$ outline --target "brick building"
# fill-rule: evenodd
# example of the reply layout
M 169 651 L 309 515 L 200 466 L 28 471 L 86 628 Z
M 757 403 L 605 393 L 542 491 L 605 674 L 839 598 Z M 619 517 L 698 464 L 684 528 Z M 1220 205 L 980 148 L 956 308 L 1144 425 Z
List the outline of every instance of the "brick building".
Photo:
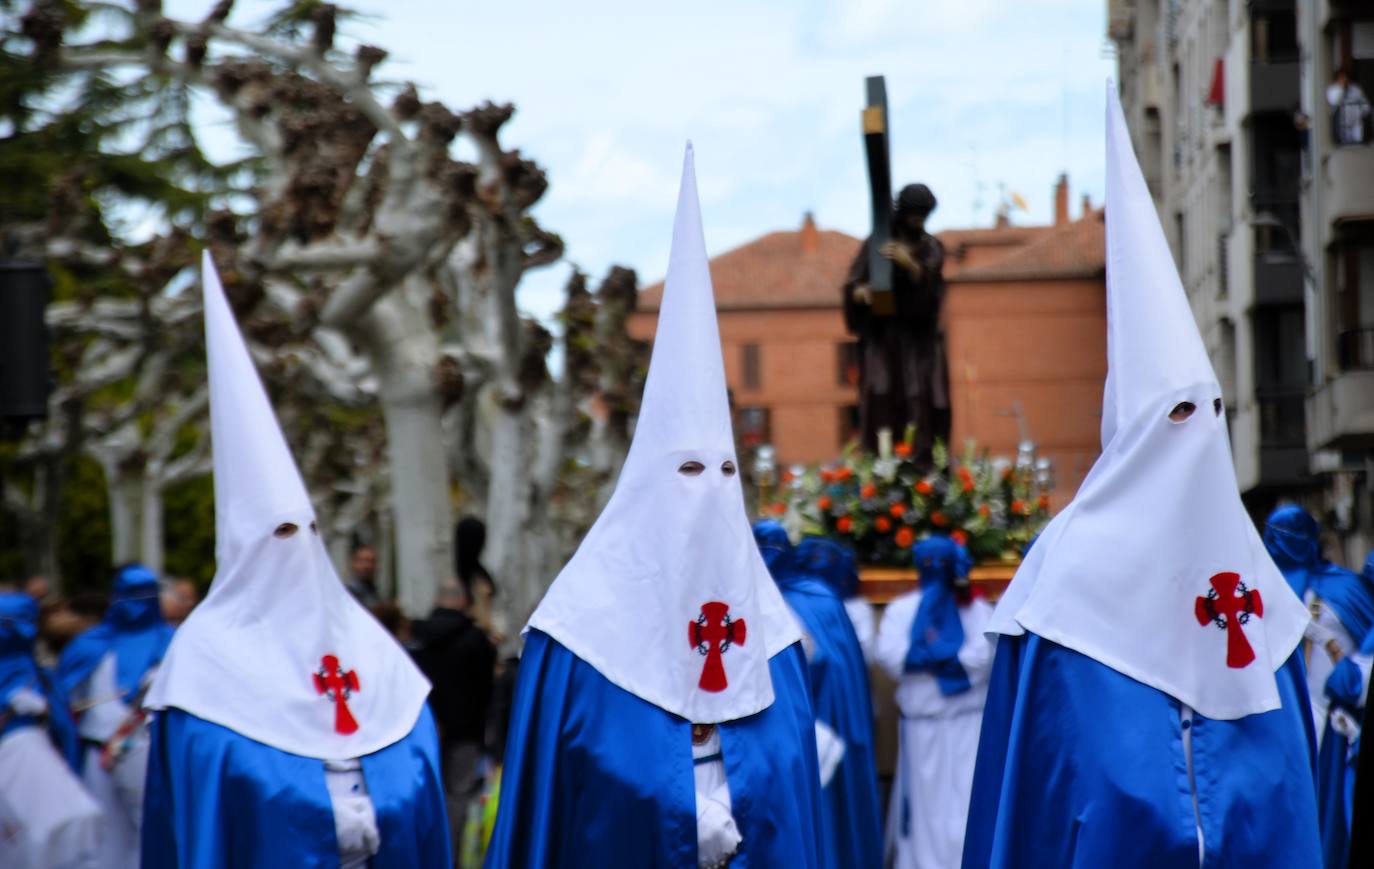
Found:
M 1102 381 L 1105 374 L 1104 234 L 1101 212 L 1087 206 L 1077 221 L 1069 217 L 1067 180 L 1056 188 L 1056 223 L 1050 226 L 1003 226 L 940 232 L 947 254 L 945 274 L 949 284 L 945 313 L 956 445 L 971 437 L 997 455 L 1014 455 L 1022 436 L 1031 438 L 1056 464 L 1059 500 L 1071 496 L 1097 453 Z M 798 231 L 775 231 L 711 259 L 727 378 L 736 405 L 738 434 L 746 444 L 771 443 L 783 463 L 810 463 L 834 458 L 858 428 L 855 342 L 845 331 L 840 303 L 842 284 L 861 240 L 837 231 L 819 229 L 809 214 Z M 644 289 L 629 328 L 636 337 L 652 340 L 662 283 Z

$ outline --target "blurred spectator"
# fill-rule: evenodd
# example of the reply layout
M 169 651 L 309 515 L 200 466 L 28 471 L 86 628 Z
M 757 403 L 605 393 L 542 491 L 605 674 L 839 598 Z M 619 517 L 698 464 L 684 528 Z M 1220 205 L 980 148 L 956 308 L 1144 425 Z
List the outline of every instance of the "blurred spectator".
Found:
M 1328 86 L 1326 94 L 1328 103 L 1332 112 L 1333 134 L 1338 145 L 1363 145 L 1368 139 L 1371 105 L 1361 87 L 1351 80 L 1348 69 L 1343 67 L 1335 72 L 1332 84 Z
M 165 582 L 160 593 L 160 604 L 163 616 L 167 623 L 175 627 L 180 625 L 200 601 L 200 592 L 194 581 L 184 577 L 178 577 Z
M 349 574 L 344 583 L 347 589 L 360 603 L 369 608 L 381 601 L 376 588 L 375 579 L 377 560 L 375 548 L 365 544 L 354 546 L 350 557 Z
M 368 607 L 369 611 L 388 632 L 403 646 L 409 647 L 411 643 L 411 624 L 399 606 L 392 602 L 380 601 Z
M 32 598 L 41 605 L 44 601 L 48 599 L 52 593 L 51 586 L 46 576 L 40 575 L 32 575 L 25 581 L 23 590 Z
M 503 614 L 497 611 L 493 604 L 496 588 L 494 580 L 480 560 L 485 543 L 486 534 L 485 523 L 474 517 L 465 517 L 456 524 L 454 534 L 455 565 L 457 576 L 468 599 L 468 613 L 472 620 L 486 632 L 497 647 L 505 640 L 506 626 Z
M 40 607 L 38 644 L 35 655 L 43 666 L 52 666 L 63 649 L 74 637 L 99 623 L 103 617 L 109 601 L 108 595 L 98 592 L 82 592 L 67 600 L 57 597 L 51 597 Z
M 429 700 L 440 734 L 445 787 L 452 842 L 459 843 L 469 806 L 480 792 L 483 783 L 485 743 L 488 708 L 492 697 L 496 650 L 488 635 L 476 624 L 467 611 L 469 602 L 460 583 L 450 579 L 440 584 L 435 607 L 428 618 L 414 625 L 415 660 L 433 685 Z

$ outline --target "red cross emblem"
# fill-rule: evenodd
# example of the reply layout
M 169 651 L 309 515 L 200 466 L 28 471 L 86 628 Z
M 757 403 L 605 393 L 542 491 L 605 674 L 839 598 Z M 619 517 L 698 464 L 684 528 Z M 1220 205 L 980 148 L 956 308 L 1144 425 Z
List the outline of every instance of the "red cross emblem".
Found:
M 746 623 L 744 619 L 730 619 L 728 604 L 716 601 L 703 603 L 699 616 L 689 624 L 689 638 L 691 646 L 706 658 L 698 686 L 707 692 L 719 692 L 724 690 L 728 684 L 723 665 L 722 654 L 735 644 L 744 645 L 746 636 Z
M 358 724 L 348 707 L 347 700 L 352 693 L 360 690 L 360 684 L 355 671 L 342 672 L 337 656 L 327 654 L 322 657 L 320 670 L 313 674 L 313 681 L 317 693 L 328 697 L 335 705 L 335 729 L 338 734 L 348 735 L 358 731 Z
M 1243 668 L 1255 660 L 1255 654 L 1242 628 L 1252 616 L 1263 617 L 1263 605 L 1259 590 L 1249 590 L 1236 573 L 1224 572 L 1213 575 L 1209 581 L 1211 586 L 1205 597 L 1197 596 L 1195 604 L 1195 615 L 1200 625 L 1205 626 L 1210 622 L 1227 632 L 1227 666 L 1231 668 Z

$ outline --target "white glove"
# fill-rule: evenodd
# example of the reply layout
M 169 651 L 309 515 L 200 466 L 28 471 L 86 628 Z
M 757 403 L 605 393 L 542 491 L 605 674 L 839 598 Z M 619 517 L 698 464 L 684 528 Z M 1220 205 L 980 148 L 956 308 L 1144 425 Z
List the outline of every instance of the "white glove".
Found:
M 737 850 L 742 838 L 729 807 L 709 796 L 696 792 L 698 845 L 698 866 L 702 869 L 724 866 Z
M 348 869 L 366 866 L 368 859 L 375 855 L 380 847 L 380 837 L 373 805 L 368 795 L 359 762 L 355 759 L 351 761 L 325 761 L 325 783 L 331 798 L 341 868 Z
M 21 687 L 13 692 L 10 697 L 9 706 L 17 716 L 38 717 L 48 713 L 48 703 L 45 697 L 33 689 L 26 687 Z
M 380 847 L 380 838 L 373 806 L 371 800 L 365 796 L 359 797 L 349 797 L 333 799 L 337 843 L 341 855 L 374 857 Z

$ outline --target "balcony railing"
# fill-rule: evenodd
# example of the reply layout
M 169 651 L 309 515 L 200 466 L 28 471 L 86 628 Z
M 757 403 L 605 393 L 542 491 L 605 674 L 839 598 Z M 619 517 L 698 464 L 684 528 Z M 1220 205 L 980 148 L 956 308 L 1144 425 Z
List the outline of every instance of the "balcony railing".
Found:
M 1346 371 L 1359 370 L 1374 370 L 1374 328 L 1363 328 L 1343 331 L 1338 334 L 1338 357 L 1341 369 Z
M 1300 387 L 1274 387 L 1258 389 L 1256 395 L 1259 412 L 1260 434 L 1261 444 L 1269 447 L 1302 446 L 1305 442 L 1305 407 L 1306 389 Z

